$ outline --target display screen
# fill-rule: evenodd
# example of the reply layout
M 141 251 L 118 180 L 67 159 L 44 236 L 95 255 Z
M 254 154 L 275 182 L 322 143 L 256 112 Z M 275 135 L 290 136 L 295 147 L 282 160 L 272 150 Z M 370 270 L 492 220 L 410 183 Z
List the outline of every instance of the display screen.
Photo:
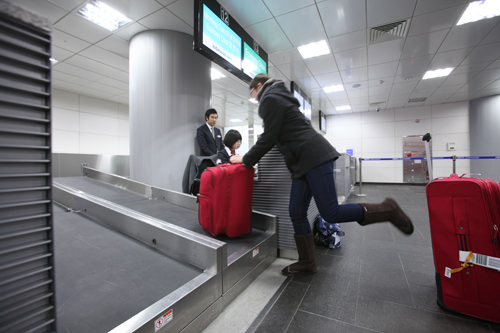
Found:
M 208 58 L 244 81 L 249 82 L 256 74 L 263 73 L 267 74 L 268 62 L 268 58 L 267 54 L 256 42 L 229 14 L 216 0 L 195 0 L 194 19 L 194 50 L 202 54 Z
M 319 112 L 319 125 L 320 131 L 321 131 L 326 134 L 326 116 L 320 109 Z
M 294 81 L 291 81 L 291 90 L 294 95 L 295 98 L 299 101 L 300 107 L 299 106 L 300 111 L 304 114 L 307 119 L 312 120 L 312 105 L 311 105 L 309 97 L 302 91 Z
M 260 73 L 267 73 L 267 64 L 245 41 L 244 45 L 243 56 L 243 71 L 252 78 L 256 75 Z
M 229 62 L 237 68 L 241 68 L 241 52 L 242 42 L 240 37 L 232 30 L 217 16 L 205 5 L 203 5 L 203 44 L 211 50 Z

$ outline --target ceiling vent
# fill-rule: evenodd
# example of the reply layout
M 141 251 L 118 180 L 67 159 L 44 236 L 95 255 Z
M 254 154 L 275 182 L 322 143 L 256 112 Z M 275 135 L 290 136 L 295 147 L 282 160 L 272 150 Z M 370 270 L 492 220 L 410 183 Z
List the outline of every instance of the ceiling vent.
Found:
M 409 20 L 402 20 L 404 21 L 399 21 L 372 28 L 370 29 L 369 44 L 375 44 L 393 40 L 405 38 L 408 31 L 409 25 Z
M 427 98 L 428 97 L 420 97 L 416 98 L 412 98 L 408 100 L 408 103 L 416 103 L 425 102 Z

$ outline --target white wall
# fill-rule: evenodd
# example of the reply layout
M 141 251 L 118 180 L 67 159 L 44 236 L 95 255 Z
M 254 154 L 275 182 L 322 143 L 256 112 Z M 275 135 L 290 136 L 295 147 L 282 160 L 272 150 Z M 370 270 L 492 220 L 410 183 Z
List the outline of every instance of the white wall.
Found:
M 326 137 L 336 148 L 340 152 L 346 152 L 346 149 L 353 149 L 354 157 L 371 158 L 402 158 L 402 137 L 410 135 L 422 135 L 428 132 L 432 134 L 432 153 L 434 157 L 443 156 L 470 156 L 469 137 L 469 105 L 467 101 L 458 103 L 440 104 L 428 106 L 410 107 L 408 108 L 337 115 L 327 116 L 327 132 Z M 363 163 L 362 172 L 363 182 L 392 182 L 399 183 L 403 182 L 403 161 L 367 161 Z M 452 160 L 434 160 L 434 177 L 447 176 L 452 173 Z M 457 160 L 457 174 L 470 173 L 470 165 L 469 160 Z M 447 142 L 455 142 L 457 151 L 447 151 Z
M 52 107 L 53 153 L 97 154 L 114 155 L 129 155 L 129 116 L 128 105 L 121 104 L 60 90 L 54 88 L 52 96 Z

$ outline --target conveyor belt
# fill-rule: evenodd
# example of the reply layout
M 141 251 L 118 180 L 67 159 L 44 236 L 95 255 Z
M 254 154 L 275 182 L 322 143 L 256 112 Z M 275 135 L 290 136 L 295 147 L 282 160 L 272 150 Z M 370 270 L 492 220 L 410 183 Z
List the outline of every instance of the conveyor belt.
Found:
M 140 195 L 94 179 L 86 177 L 64 177 L 60 178 L 55 178 L 54 182 L 74 188 L 109 201 L 146 214 L 204 235 L 211 236 L 198 224 L 198 219 L 197 212 L 162 200 L 152 200 Z M 228 265 L 231 261 L 232 255 L 240 251 L 242 247 L 249 247 L 256 246 L 269 236 L 264 231 L 253 228 L 250 233 L 239 238 L 217 237 L 217 239 L 227 243 Z
M 124 235 L 106 228 L 93 221 L 76 213 L 68 213 L 54 205 L 54 241 L 58 332 L 105 332 L 113 328 L 202 273 L 201 269 L 174 260 Z M 122 195 L 121 200 L 127 200 Z

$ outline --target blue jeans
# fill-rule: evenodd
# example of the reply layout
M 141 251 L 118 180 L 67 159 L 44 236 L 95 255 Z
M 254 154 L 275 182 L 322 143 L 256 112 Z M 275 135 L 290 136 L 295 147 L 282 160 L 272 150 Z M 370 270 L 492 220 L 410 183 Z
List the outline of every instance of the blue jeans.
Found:
M 298 179 L 293 179 L 292 183 L 289 206 L 289 212 L 295 234 L 300 235 L 312 233 L 307 217 L 307 213 L 312 196 L 314 198 L 320 214 L 323 219 L 331 223 L 336 223 L 356 221 L 361 221 L 364 217 L 364 208 L 358 204 L 348 204 L 340 205 L 339 206 L 335 186 L 333 168 L 333 162 L 330 161 L 308 171 L 305 176 Z

